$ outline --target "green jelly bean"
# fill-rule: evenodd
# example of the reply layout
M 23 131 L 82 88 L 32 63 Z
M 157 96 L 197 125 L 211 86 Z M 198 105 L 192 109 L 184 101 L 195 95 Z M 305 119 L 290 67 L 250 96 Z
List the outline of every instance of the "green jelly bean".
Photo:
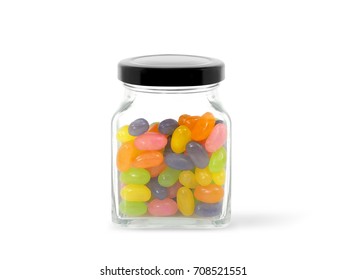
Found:
M 128 171 L 124 172 L 121 173 L 120 177 L 120 181 L 124 183 L 125 184 L 140 184 L 144 185 L 148 183 L 150 179 L 150 174 L 146 169 L 142 168 L 130 168 Z
M 158 181 L 160 185 L 164 187 L 168 187 L 172 186 L 178 181 L 181 170 L 177 170 L 169 167 L 167 167 L 164 171 L 159 174 Z
M 147 213 L 147 207 L 146 203 L 142 202 L 123 201 L 121 201 L 119 207 L 120 212 L 125 215 L 130 216 L 141 216 Z
M 212 172 L 218 172 L 222 171 L 226 164 L 227 156 L 226 149 L 223 147 L 221 147 L 221 148 L 214 152 L 211 157 L 210 159 L 209 166 L 209 170 Z

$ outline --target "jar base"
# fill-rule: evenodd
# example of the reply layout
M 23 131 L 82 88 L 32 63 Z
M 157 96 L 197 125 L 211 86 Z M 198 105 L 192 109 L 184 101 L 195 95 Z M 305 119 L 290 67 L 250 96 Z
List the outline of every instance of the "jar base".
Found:
M 129 228 L 170 228 L 193 229 L 202 229 L 223 228 L 228 226 L 230 222 L 230 215 L 225 216 L 227 217 L 221 218 L 200 218 L 178 217 L 149 217 L 127 218 L 120 218 L 113 215 L 113 222 L 119 226 Z

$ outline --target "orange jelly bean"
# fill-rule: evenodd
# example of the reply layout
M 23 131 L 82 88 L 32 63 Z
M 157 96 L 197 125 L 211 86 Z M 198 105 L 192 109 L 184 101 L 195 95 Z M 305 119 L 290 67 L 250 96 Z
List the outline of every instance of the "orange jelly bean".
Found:
M 198 119 L 191 131 L 191 136 L 193 140 L 197 141 L 201 141 L 206 139 L 210 134 L 215 124 L 215 120 L 214 115 L 208 112 L 204 114 L 203 114 L 199 120 Z
M 149 128 L 148 132 L 157 132 L 158 133 L 159 132 L 158 128 L 159 126 L 159 122 L 158 122 L 151 124 Z
M 122 144 L 118 150 L 117 157 L 117 168 L 122 172 L 126 171 L 131 167 L 132 163 L 134 160 L 139 154 L 140 153 L 136 148 L 134 144 L 134 141 L 130 141 L 123 144 Z
M 187 118 L 191 116 L 187 114 L 184 114 L 180 116 L 178 120 L 178 124 L 180 125 L 184 125 Z
M 147 169 L 149 172 L 151 177 L 156 177 L 168 166 L 164 163 L 166 162 L 162 162 L 160 165 L 148 168 Z
M 193 129 L 193 128 L 197 122 L 201 117 L 199 116 L 191 116 L 187 118 L 186 117 L 185 123 L 184 125 L 188 127 L 190 130 Z
M 133 162 L 133 167 L 140 168 L 149 168 L 153 167 L 158 166 L 163 162 L 163 155 L 161 152 L 155 151 L 147 151 L 143 153 L 142 153 L 136 157 L 134 161 Z
M 224 195 L 224 190 L 222 187 L 215 184 L 211 184 L 207 186 L 197 186 L 194 193 L 195 198 L 200 201 L 207 203 L 216 203 L 222 200 L 222 199 Z

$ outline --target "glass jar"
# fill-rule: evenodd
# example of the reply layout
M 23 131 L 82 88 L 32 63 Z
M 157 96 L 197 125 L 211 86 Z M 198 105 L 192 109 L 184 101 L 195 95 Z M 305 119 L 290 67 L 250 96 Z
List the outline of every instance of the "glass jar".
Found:
M 124 83 L 125 93 L 122 104 L 112 119 L 112 214 L 113 222 L 128 227 L 149 227 L 205 228 L 225 226 L 230 220 L 231 174 L 231 120 L 218 101 L 219 82 L 224 79 L 224 64 L 219 60 L 205 57 L 185 55 L 154 55 L 126 59 L 120 62 L 118 72 L 119 79 Z

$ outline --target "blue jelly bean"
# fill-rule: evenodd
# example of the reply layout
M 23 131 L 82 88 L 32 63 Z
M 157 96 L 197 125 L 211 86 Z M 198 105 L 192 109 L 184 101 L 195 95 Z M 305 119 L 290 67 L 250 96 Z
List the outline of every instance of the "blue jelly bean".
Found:
M 190 170 L 195 168 L 194 164 L 190 158 L 189 157 L 189 156 L 183 154 L 167 153 L 165 156 L 165 163 L 170 167 L 177 170 Z
M 220 120 L 216 120 L 215 125 L 220 123 L 224 123 L 224 121 Z
M 158 129 L 160 133 L 167 135 L 172 135 L 174 131 L 179 125 L 177 121 L 173 119 L 166 119 L 161 122 L 160 123 Z
M 128 130 L 129 134 L 133 136 L 138 136 L 144 133 L 149 129 L 149 125 L 148 121 L 143 118 L 139 118 L 134 121 L 129 125 Z
M 209 159 L 208 154 L 204 147 L 200 144 L 199 143 L 194 141 L 189 141 L 191 142 L 187 143 L 186 148 L 187 153 L 193 162 L 195 166 L 201 169 L 203 169 L 207 167 L 209 163 Z
M 161 186 L 158 182 L 158 178 L 156 177 L 154 178 L 152 178 L 147 185 L 150 189 L 152 193 L 152 195 L 161 200 L 166 199 L 164 198 L 168 197 L 168 188 L 164 187 Z
M 220 214 L 222 210 L 222 202 L 216 203 L 205 203 L 199 202 L 195 207 L 195 214 L 199 216 L 206 217 L 211 217 L 220 215 Z

